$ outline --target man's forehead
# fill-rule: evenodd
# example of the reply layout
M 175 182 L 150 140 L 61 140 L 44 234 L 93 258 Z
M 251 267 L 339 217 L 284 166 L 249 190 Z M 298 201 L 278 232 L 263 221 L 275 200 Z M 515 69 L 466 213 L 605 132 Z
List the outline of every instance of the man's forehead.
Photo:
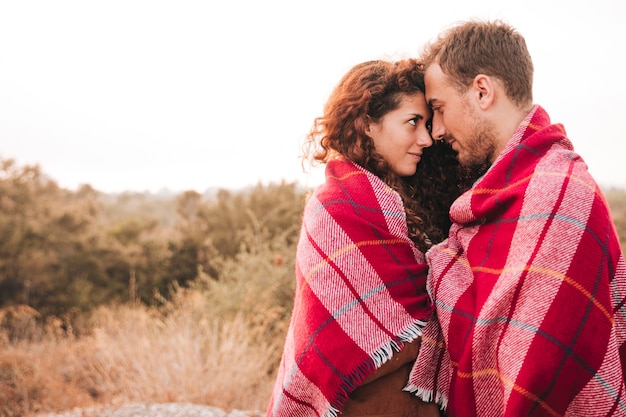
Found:
M 439 80 L 446 77 L 438 63 L 433 63 L 426 68 L 424 73 L 424 77 L 426 82 L 431 82 Z
M 441 100 L 443 94 L 445 94 L 446 88 L 450 86 L 449 78 L 442 70 L 438 64 L 431 64 L 425 71 L 424 75 L 425 89 L 425 96 L 429 104 L 434 104 L 437 100 Z

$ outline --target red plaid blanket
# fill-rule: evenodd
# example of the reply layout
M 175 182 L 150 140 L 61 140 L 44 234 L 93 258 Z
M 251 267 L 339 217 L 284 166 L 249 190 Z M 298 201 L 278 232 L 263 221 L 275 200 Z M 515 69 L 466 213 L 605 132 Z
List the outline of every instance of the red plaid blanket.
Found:
M 575 153 L 561 125 L 552 125 L 546 112 L 537 105 L 520 126 L 498 159 L 486 174 L 451 207 L 454 223 L 448 241 L 430 249 L 427 255 L 431 268 L 427 287 L 435 302 L 437 320 L 432 320 L 424 330 L 421 350 L 407 389 L 426 399 L 434 398 L 441 404 L 447 404 L 448 416 L 626 416 L 626 396 L 623 371 L 626 364 L 626 272 L 623 257 L 605 199 L 579 156 Z
M 333 416 L 339 412 L 351 392 L 368 376 L 408 342 L 420 336 L 422 328 L 433 309 L 425 290 L 427 270 L 424 256 L 409 239 L 404 209 L 400 196 L 378 178 L 367 171 L 345 160 L 331 160 L 326 166 L 326 183 L 317 189 L 307 202 L 297 252 L 296 272 L 297 286 L 292 317 L 276 382 L 267 412 L 267 416 Z

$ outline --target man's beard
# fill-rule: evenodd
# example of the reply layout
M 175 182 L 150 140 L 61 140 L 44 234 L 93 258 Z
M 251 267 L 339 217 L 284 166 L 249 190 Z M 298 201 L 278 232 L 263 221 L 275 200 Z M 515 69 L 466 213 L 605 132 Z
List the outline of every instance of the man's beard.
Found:
M 464 145 L 458 154 L 458 159 L 461 165 L 467 167 L 473 167 L 489 165 L 494 160 L 497 155 L 494 155 L 496 148 L 496 138 L 491 126 L 479 120 L 474 125 L 472 131 L 471 136 L 467 137 L 463 144 Z

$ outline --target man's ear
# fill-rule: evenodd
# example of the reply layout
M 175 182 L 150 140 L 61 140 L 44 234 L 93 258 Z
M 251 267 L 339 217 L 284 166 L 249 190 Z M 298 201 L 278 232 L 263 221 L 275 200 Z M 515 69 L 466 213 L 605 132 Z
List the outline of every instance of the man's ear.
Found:
M 490 76 L 483 74 L 478 74 L 474 79 L 472 83 L 472 87 L 474 91 L 477 102 L 480 108 L 484 110 L 488 109 L 495 101 L 496 93 L 496 82 L 494 78 Z

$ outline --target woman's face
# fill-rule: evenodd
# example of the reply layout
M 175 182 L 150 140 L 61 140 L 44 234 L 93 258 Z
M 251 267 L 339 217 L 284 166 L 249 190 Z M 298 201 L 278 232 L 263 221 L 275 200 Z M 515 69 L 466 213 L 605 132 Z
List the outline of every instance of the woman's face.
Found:
M 392 171 L 400 176 L 411 176 L 415 173 L 424 148 L 431 146 L 433 142 L 430 134 L 429 127 L 432 116 L 431 110 L 427 104 L 423 93 L 417 93 L 413 95 L 404 95 L 398 107 L 384 115 L 378 122 L 370 122 L 367 131 L 368 136 L 373 140 L 376 151 L 381 155 L 391 167 Z

